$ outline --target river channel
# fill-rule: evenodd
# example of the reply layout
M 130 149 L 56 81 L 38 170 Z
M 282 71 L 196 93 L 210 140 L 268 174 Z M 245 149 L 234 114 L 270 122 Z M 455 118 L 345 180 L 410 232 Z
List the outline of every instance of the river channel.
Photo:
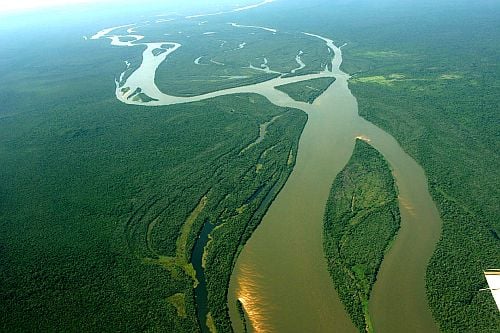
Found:
M 191 102 L 234 93 L 255 93 L 263 95 L 275 105 L 301 109 L 308 114 L 308 120 L 300 139 L 296 165 L 287 182 L 270 207 L 258 228 L 244 247 L 235 264 L 228 292 L 228 305 L 235 332 L 243 331 L 236 305 L 237 298 L 242 302 L 247 319 L 247 329 L 252 332 L 356 332 L 340 301 L 328 272 L 322 242 L 324 209 L 332 182 L 351 156 L 357 136 L 362 137 L 383 154 L 391 166 L 399 192 L 399 204 L 402 218 L 400 230 L 391 249 L 385 257 L 373 291 L 369 306 L 375 330 L 381 332 L 438 332 L 437 327 L 430 312 L 425 293 L 425 273 L 427 264 L 440 235 L 441 222 L 435 205 L 427 189 L 427 180 L 421 167 L 408 155 L 390 135 L 359 116 L 356 100 L 348 88 L 349 75 L 341 71 L 342 52 L 330 39 L 312 34 L 306 35 L 323 40 L 333 52 L 332 69 L 315 74 L 286 78 L 278 78 L 252 85 L 222 90 L 193 97 L 168 96 L 156 87 L 154 80 L 157 67 L 181 45 L 176 43 L 139 43 L 140 37 L 134 42 L 119 42 L 122 36 L 110 35 L 112 30 L 106 29 L 105 33 L 99 32 L 92 39 L 105 37 L 122 46 L 145 45 L 142 64 L 125 81 L 117 82 L 116 97 L 125 103 L 155 106 Z M 273 87 L 319 77 L 335 77 L 336 81 L 311 105 L 295 101 Z M 128 98 L 138 90 L 155 100 L 149 102 Z M 164 53 L 153 52 L 163 47 Z

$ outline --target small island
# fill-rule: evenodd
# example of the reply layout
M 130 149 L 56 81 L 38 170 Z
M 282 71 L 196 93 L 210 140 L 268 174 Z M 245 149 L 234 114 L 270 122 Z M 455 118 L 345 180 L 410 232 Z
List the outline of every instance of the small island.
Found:
M 323 94 L 324 91 L 335 81 L 335 77 L 327 77 L 323 78 L 317 78 L 304 81 L 277 86 L 276 89 L 286 93 L 293 99 L 300 102 L 306 102 L 312 104 L 316 99 L 318 97 Z

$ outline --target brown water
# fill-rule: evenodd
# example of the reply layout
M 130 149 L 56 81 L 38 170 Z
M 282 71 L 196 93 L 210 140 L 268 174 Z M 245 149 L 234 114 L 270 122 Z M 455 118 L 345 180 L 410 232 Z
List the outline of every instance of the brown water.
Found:
M 339 70 L 342 60 L 341 50 L 329 39 L 308 33 L 310 37 L 322 39 L 335 55 L 332 61 L 332 71 L 325 70 L 321 73 L 289 78 L 278 78 L 249 86 L 227 89 L 192 97 L 171 96 L 160 91 L 154 83 L 156 70 L 166 57 L 182 45 L 173 42 L 151 43 L 138 43 L 142 36 L 136 36 L 136 41 L 128 43 L 114 40 L 117 46 L 146 45 L 141 65 L 123 82 L 123 73 L 116 87 L 116 97 L 125 103 L 154 106 L 191 102 L 234 93 L 258 93 L 269 99 L 273 104 L 302 109 L 309 117 L 301 137 L 295 168 L 258 228 L 242 250 L 232 274 L 228 294 L 228 303 L 234 328 L 238 333 L 243 330 L 236 307 L 236 299 L 241 300 L 247 315 L 250 331 L 261 332 L 355 332 L 356 330 L 347 315 L 333 286 L 324 257 L 322 242 L 324 209 L 332 182 L 351 156 L 356 137 L 364 137 L 383 154 L 391 166 L 398 186 L 402 224 L 393 246 L 384 259 L 370 300 L 369 307 L 375 329 L 380 332 L 438 332 L 437 326 L 433 320 L 426 300 L 424 280 L 426 266 L 439 237 L 441 222 L 436 208 L 428 192 L 426 178 L 420 166 L 406 154 L 392 137 L 359 116 L 356 101 L 348 88 L 348 75 Z M 275 89 L 275 86 L 314 78 L 336 76 L 336 81 L 311 105 L 294 101 L 287 95 Z M 127 98 L 138 89 L 157 101 L 147 102 Z M 110 37 L 111 29 L 106 29 L 91 38 Z M 171 47 L 164 52 L 156 55 L 153 51 L 164 44 Z
M 228 297 L 231 317 L 235 331 L 241 332 L 242 328 L 235 305 L 236 299 L 242 301 L 249 321 L 250 331 L 261 332 L 352 332 L 356 331 L 339 300 L 328 272 L 322 245 L 323 215 L 331 184 L 338 173 L 346 164 L 352 153 L 356 137 L 364 137 L 381 152 L 391 165 L 399 190 L 402 221 L 401 229 L 392 248 L 386 256 L 378 277 L 369 306 L 375 330 L 381 332 L 438 332 L 437 327 L 431 315 L 425 294 L 424 280 L 426 267 L 440 234 L 441 222 L 436 208 L 428 192 L 426 178 L 420 166 L 406 154 L 390 135 L 358 116 L 357 104 L 347 85 L 348 76 L 339 70 L 341 59 L 340 49 L 334 48 L 338 63 L 333 72 L 337 79 L 311 107 L 289 102 L 288 106 L 301 108 L 308 113 L 309 118 L 300 140 L 296 166 L 286 184 L 273 203 L 260 225 L 242 251 L 236 263 L 231 280 Z M 282 106 L 281 99 L 266 95 L 272 102 Z

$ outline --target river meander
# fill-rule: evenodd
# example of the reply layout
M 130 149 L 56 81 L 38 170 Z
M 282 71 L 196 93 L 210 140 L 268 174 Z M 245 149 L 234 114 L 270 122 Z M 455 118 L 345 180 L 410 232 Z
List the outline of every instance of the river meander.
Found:
M 424 279 L 427 264 L 440 234 L 441 221 L 427 188 L 427 180 L 421 167 L 405 153 L 392 137 L 358 115 L 357 102 L 348 87 L 349 76 L 341 71 L 342 52 L 330 39 L 308 33 L 311 38 L 321 38 L 333 52 L 332 69 L 315 74 L 285 78 L 280 77 L 261 83 L 190 97 L 171 96 L 159 91 L 154 82 L 156 69 L 168 56 L 182 45 L 169 42 L 139 44 L 140 36 L 133 35 L 134 42 L 119 42 L 122 36 L 112 35 L 113 28 L 95 34 L 93 39 L 108 38 L 118 46 L 146 45 L 142 63 L 124 82 L 117 82 L 116 97 L 125 103 L 156 106 L 191 102 L 224 95 L 239 93 L 256 93 L 264 96 L 276 105 L 301 109 L 308 114 L 308 120 L 300 139 L 296 165 L 287 182 L 270 207 L 260 225 L 244 247 L 235 264 L 228 292 L 228 306 L 235 331 L 242 331 L 236 304 L 237 298 L 242 302 L 247 316 L 248 330 L 258 332 L 356 332 L 338 297 L 328 272 L 322 244 L 323 215 L 332 182 L 351 156 L 356 137 L 362 137 L 383 154 L 392 168 L 398 188 L 402 221 L 401 228 L 391 249 L 385 257 L 370 300 L 370 310 L 375 330 L 382 332 L 438 332 L 437 327 L 431 315 L 426 299 Z M 275 86 L 321 77 L 333 77 L 337 79 L 312 105 L 294 101 L 288 95 L 275 89 Z M 138 89 L 153 100 L 146 102 L 128 97 Z M 153 52 L 162 47 L 166 52 Z

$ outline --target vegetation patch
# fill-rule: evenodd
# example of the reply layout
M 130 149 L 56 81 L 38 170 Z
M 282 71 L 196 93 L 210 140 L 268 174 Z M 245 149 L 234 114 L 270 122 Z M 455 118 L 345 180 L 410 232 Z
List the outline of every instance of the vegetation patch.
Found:
M 332 186 L 325 212 L 324 223 L 324 239 L 323 243 L 329 271 L 341 299 L 353 322 L 360 331 L 373 332 L 368 306 L 369 297 L 386 250 L 399 228 L 400 220 L 396 189 L 392 175 L 388 165 L 384 158 L 377 151 L 364 141 L 357 139 L 353 155 L 345 167 L 336 178 Z
M 360 56 L 374 58 L 391 58 L 398 57 L 402 56 L 402 54 L 398 52 L 393 50 L 387 51 L 377 51 L 373 50 L 375 51 L 367 51 L 360 54 Z
M 243 305 L 243 303 L 238 299 L 237 301 L 236 299 L 238 315 L 243 327 L 244 332 L 246 333 L 248 331 L 247 327 L 245 311 Z
M 392 81 L 393 83 L 395 79 L 388 79 L 384 76 L 378 75 L 376 76 L 370 76 L 366 77 L 366 76 L 354 79 L 353 82 L 372 83 L 374 83 L 382 85 L 392 85 Z
M 182 318 L 186 318 L 187 316 L 186 311 L 185 298 L 185 294 L 181 293 L 177 293 L 169 297 L 168 298 L 169 303 L 173 305 L 177 310 L 177 315 Z
M 463 76 L 460 74 L 455 73 L 453 74 L 442 74 L 440 77 L 440 79 L 445 80 L 452 80 L 461 79 Z
M 208 313 L 207 316 L 206 324 L 210 332 L 211 333 L 217 333 L 217 330 L 213 319 L 211 313 Z
M 278 86 L 275 88 L 287 94 L 292 98 L 297 101 L 304 102 L 312 104 L 316 98 L 320 96 L 335 80 L 335 78 L 319 78 Z
M 131 99 L 134 101 L 145 102 L 158 101 L 158 99 L 153 98 L 142 92 L 137 94 Z

